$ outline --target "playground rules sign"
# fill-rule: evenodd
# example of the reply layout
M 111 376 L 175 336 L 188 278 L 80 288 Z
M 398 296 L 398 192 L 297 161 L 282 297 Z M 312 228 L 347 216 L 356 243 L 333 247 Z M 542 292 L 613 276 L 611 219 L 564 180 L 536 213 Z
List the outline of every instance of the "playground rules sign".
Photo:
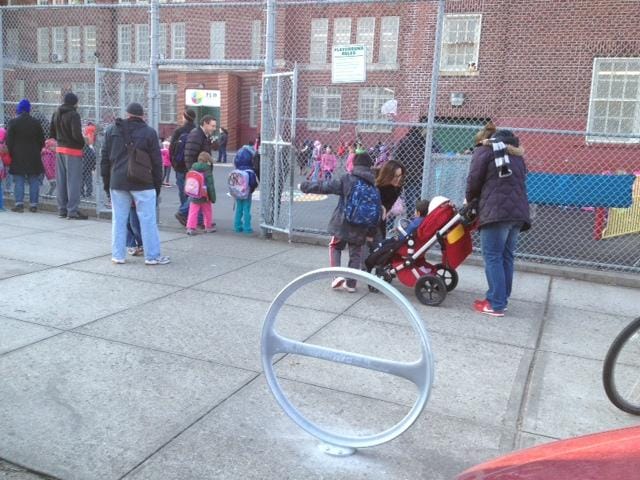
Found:
M 366 45 L 343 45 L 333 47 L 332 56 L 332 83 L 358 83 L 366 81 Z

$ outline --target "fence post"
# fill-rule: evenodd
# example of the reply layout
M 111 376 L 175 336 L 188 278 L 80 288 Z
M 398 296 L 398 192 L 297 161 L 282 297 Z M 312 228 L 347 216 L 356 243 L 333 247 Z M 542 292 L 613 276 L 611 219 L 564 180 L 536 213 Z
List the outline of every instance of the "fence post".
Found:
M 4 58 L 3 43 L 1 40 L 0 43 L 0 104 L 3 108 L 0 108 L 0 124 L 5 124 L 5 106 L 4 89 L 5 85 L 4 80 Z M 3 14 L 2 10 L 0 10 L 0 41 L 3 37 L 4 35 Z
M 149 112 L 148 117 L 150 126 L 158 132 L 159 124 L 159 97 L 158 93 L 159 85 L 158 65 L 159 45 L 159 9 L 158 0 L 151 0 L 150 5 L 150 70 L 149 75 L 148 104 Z
M 444 18 L 445 4 L 445 0 L 439 0 L 435 35 L 430 94 L 425 145 L 421 198 L 428 198 L 427 192 L 430 186 L 431 169 L 433 154 L 432 150 L 434 129 L 434 120 L 437 104 L 437 95 L 442 34 Z
M 265 44 L 264 74 L 270 74 L 274 72 L 275 58 L 275 36 L 276 14 L 276 0 L 267 0 Z M 269 78 L 262 82 L 263 87 L 261 98 L 261 120 L 260 124 L 261 134 L 261 138 L 265 138 L 265 134 L 273 130 L 272 128 L 267 128 L 270 117 L 267 112 L 270 101 L 270 91 L 269 84 L 273 79 Z M 270 206 L 268 200 L 270 197 L 270 189 L 275 187 L 263 184 L 260 189 L 261 191 L 261 224 L 273 225 L 274 212 L 269 210 Z M 269 169 L 273 168 L 273 162 L 270 162 L 263 153 L 264 149 L 261 148 L 261 171 L 262 178 L 271 178 Z M 271 237 L 271 232 L 266 229 L 262 230 L 266 237 Z
M 100 134 L 103 127 L 101 124 L 101 115 L 100 108 L 101 102 L 100 73 L 98 57 L 95 57 L 94 72 L 94 110 L 96 130 L 96 138 Z M 103 205 L 103 188 L 101 177 L 101 149 L 96 149 L 96 157 L 97 161 L 96 170 L 96 186 L 94 190 L 96 198 L 96 217 L 100 219 L 100 215 Z M 94 148 L 96 147 L 96 143 L 94 140 Z

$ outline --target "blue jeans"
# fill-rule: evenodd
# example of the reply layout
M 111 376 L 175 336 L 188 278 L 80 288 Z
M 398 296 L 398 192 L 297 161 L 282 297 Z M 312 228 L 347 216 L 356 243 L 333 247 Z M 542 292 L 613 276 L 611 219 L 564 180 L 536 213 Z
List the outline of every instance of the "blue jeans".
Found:
M 143 247 L 140 228 L 140 223 L 137 214 L 136 208 L 133 205 L 130 209 L 127 226 L 126 247 Z
M 176 177 L 176 184 L 178 191 L 180 205 L 182 206 L 185 202 L 187 198 L 185 194 L 184 193 L 184 187 L 186 174 L 187 173 L 175 171 Z
M 4 210 L 4 195 L 3 186 L 4 180 L 0 180 L 0 211 Z
M 31 206 L 37 206 L 39 198 L 40 175 L 13 175 L 15 205 L 24 205 L 24 190 L 25 178 L 29 183 L 29 198 Z
M 132 200 L 135 201 L 137 216 L 140 223 L 141 235 L 144 247 L 146 260 L 152 260 L 160 257 L 160 245 L 159 234 L 156 221 L 156 193 L 155 189 L 136 191 L 115 190 L 111 189 L 112 213 L 112 258 L 121 260 L 126 258 L 126 249 L 127 227 Z
M 480 227 L 480 234 L 482 253 L 485 265 L 485 273 L 488 284 L 486 297 L 494 310 L 502 311 L 506 307 L 511 294 L 514 268 L 514 255 L 520 230 L 522 226 L 522 222 L 498 222 Z
M 227 163 L 227 154 L 226 147 L 219 147 L 218 154 L 218 162 L 221 163 Z

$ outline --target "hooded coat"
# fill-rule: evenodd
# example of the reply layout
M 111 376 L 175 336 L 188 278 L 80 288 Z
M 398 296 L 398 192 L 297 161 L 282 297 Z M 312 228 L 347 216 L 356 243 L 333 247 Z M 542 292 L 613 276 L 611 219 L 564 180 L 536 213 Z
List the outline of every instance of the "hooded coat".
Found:
M 375 186 L 375 176 L 370 167 L 360 165 L 356 165 L 352 173 L 343 175 L 341 178 L 329 181 L 317 182 L 303 182 L 300 186 L 300 190 L 305 193 L 330 194 L 334 194 L 340 197 L 329 223 L 328 230 L 331 235 L 356 245 L 364 245 L 367 237 L 374 237 L 377 231 L 377 227 L 370 228 L 353 225 L 345 221 L 344 216 L 345 205 L 348 197 L 358 177 Z
M 50 130 L 50 137 L 56 139 L 58 148 L 78 150 L 79 152 L 77 156 L 82 156 L 82 150 L 85 144 L 82 129 L 80 116 L 77 111 L 75 106 L 62 104 L 54 114 L 51 121 Z
M 38 175 L 43 173 L 44 171 L 41 159 L 41 151 L 44 145 L 44 133 L 41 124 L 27 112 L 24 112 L 8 122 L 6 144 L 12 160 L 9 172 L 14 175 Z

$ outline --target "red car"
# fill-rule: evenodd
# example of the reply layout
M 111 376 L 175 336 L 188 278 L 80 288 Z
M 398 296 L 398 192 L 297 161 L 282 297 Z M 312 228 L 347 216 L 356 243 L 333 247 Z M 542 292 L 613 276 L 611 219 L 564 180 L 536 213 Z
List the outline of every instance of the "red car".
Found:
M 640 480 L 640 426 L 634 427 L 608 431 L 554 442 L 515 452 L 481 464 L 471 468 L 459 475 L 455 480 Z

